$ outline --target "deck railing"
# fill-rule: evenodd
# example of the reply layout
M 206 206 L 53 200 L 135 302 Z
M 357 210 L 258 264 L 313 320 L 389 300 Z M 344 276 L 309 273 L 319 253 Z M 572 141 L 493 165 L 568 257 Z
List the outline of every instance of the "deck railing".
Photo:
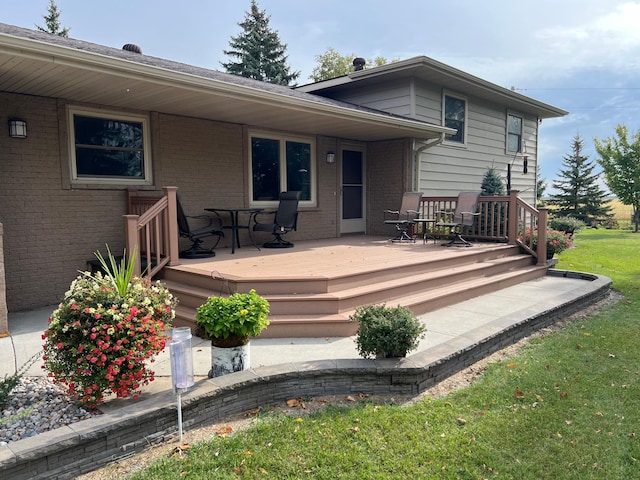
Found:
M 163 187 L 164 196 L 139 194 L 135 189 L 127 192 L 128 213 L 125 217 L 126 252 L 140 252 L 136 257 L 135 274 L 151 278 L 165 266 L 179 264 L 176 195 L 177 187 Z M 537 259 L 537 263 L 541 265 L 546 263 L 546 245 L 547 209 L 543 208 L 537 210 L 519 197 L 518 192 L 512 190 L 509 196 L 481 196 L 479 203 L 479 214 L 473 226 L 464 232 L 465 238 L 516 244 Z M 457 196 L 423 196 L 421 210 L 421 218 L 440 218 L 440 212 L 451 212 L 455 209 Z M 434 237 L 444 237 L 450 234 L 448 228 L 429 224 L 424 226 L 430 229 L 428 233 Z M 142 272 L 143 263 L 146 267 Z
M 547 213 L 546 209 L 537 210 L 518 197 L 518 192 L 512 189 L 509 196 L 480 196 L 478 210 L 479 214 L 473 226 L 465 230 L 465 237 L 470 239 L 518 244 L 526 251 L 537 258 L 538 264 L 546 263 L 546 235 Z M 457 196 L 424 196 L 422 199 L 421 218 L 441 218 L 443 212 L 454 212 Z M 439 227 L 434 224 L 423 224 L 424 228 L 429 228 L 429 235 L 437 238 L 449 236 L 449 229 L 445 227 Z M 540 239 L 537 243 L 534 248 L 533 239 Z M 529 234 L 525 235 L 528 230 Z
M 125 217 L 126 252 L 136 252 L 134 274 L 150 278 L 156 275 L 165 265 L 175 265 L 179 264 L 176 195 L 177 187 L 163 187 L 163 196 L 139 195 L 136 191 L 131 189 L 127 191 L 127 209 L 128 213 Z M 145 265 L 144 272 L 141 265 Z

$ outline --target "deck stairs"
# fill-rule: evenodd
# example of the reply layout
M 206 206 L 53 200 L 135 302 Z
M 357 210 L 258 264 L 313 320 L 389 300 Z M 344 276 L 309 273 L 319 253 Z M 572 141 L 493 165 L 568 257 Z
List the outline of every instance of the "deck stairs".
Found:
M 260 338 L 313 337 L 341 337 L 354 335 L 357 325 L 349 321 L 349 317 L 359 305 L 386 303 L 391 306 L 400 305 L 407 306 L 417 315 L 433 311 L 456 303 L 545 275 L 548 267 L 535 265 L 531 256 L 523 253 L 517 245 L 495 244 L 484 248 L 455 249 L 451 254 L 435 255 L 431 258 L 380 267 L 374 265 L 351 273 L 338 272 L 334 275 L 324 275 L 320 278 L 304 275 L 281 278 L 254 278 L 247 276 L 233 278 L 218 278 L 209 274 L 202 275 L 172 267 L 164 268 L 161 279 L 179 300 L 175 325 L 195 326 L 195 313 L 198 306 L 205 302 L 208 296 L 225 294 L 236 291 L 245 292 L 253 288 L 270 302 L 270 325 L 263 333 Z

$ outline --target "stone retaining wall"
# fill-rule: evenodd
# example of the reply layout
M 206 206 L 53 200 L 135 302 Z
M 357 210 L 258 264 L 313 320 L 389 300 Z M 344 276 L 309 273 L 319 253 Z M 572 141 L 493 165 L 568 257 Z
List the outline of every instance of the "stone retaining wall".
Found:
M 495 333 L 488 333 L 487 325 L 458 339 L 400 360 L 387 359 L 381 360 L 349 359 L 292 363 L 263 367 L 198 382 L 191 390 L 182 396 L 183 426 L 187 429 L 209 424 L 231 415 L 301 396 L 316 396 L 358 394 L 417 394 L 487 356 L 602 299 L 609 293 L 610 279 L 571 272 L 550 272 L 552 275 L 577 276 L 590 280 L 584 294 L 562 305 L 515 324 L 508 318 L 497 318 L 489 328 Z M 142 451 L 151 444 L 175 437 L 177 429 L 176 397 L 168 390 L 136 402 L 120 403 L 117 408 L 107 408 L 104 414 L 0 447 L 0 477 L 14 480 L 25 479 L 63 479 L 70 478 Z

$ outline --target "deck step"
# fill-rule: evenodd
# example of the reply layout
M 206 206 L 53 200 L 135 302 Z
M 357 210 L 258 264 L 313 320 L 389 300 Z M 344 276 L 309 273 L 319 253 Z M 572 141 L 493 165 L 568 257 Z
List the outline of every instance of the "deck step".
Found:
M 169 275 L 165 282 L 167 286 L 181 301 L 176 311 L 176 326 L 194 326 L 195 310 L 211 295 L 224 295 L 236 290 L 246 291 L 244 287 L 256 288 L 270 303 L 270 325 L 260 336 L 267 338 L 349 336 L 355 334 L 358 325 L 348 320 L 357 306 L 378 303 L 407 306 L 418 315 L 439 309 L 467 299 L 546 275 L 546 266 L 532 266 L 532 258 L 516 249 L 504 248 L 490 248 L 472 255 L 463 250 L 453 255 L 434 255 L 429 262 L 418 262 L 419 268 L 415 264 L 397 265 L 392 268 L 371 267 L 370 271 L 357 273 L 352 277 L 341 275 L 325 279 L 327 286 L 317 293 L 301 291 L 298 287 L 306 280 L 301 277 L 295 283 L 290 277 L 278 287 L 270 289 L 271 293 L 263 294 L 259 288 L 261 281 L 252 283 L 246 277 L 239 282 L 218 283 L 211 276 L 205 281 L 194 276 L 190 284 L 184 282 L 192 278 L 183 272 L 176 276 Z

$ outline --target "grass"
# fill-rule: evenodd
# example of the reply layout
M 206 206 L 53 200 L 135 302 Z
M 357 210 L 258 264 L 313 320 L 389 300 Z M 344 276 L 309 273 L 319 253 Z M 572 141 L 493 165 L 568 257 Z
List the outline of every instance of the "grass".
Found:
M 625 294 L 623 300 L 596 315 L 571 324 L 555 333 L 533 341 L 513 358 L 489 365 L 484 375 L 468 387 L 440 399 L 427 398 L 409 407 L 360 404 L 352 408 L 328 407 L 326 411 L 303 418 L 275 415 L 261 417 L 252 428 L 191 447 L 182 457 L 165 459 L 132 477 L 136 479 L 210 478 L 339 479 L 344 478 L 377 479 L 433 478 L 438 479 L 636 479 L 640 468 L 640 409 L 636 408 L 640 392 L 640 350 L 637 346 L 640 262 L 638 255 L 640 236 L 629 232 L 587 229 L 576 235 L 575 248 L 560 254 L 558 268 L 597 273 L 612 277 L 614 288 Z

